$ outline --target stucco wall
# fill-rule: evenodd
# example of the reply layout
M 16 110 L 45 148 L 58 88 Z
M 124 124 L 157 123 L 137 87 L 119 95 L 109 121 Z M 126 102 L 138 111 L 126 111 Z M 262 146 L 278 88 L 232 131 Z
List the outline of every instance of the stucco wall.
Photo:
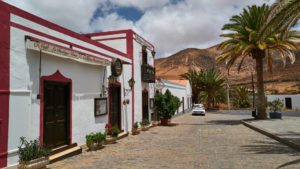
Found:
M 286 106 L 285 103 L 285 98 L 291 98 L 292 102 L 292 109 L 300 109 L 300 95 L 267 95 L 267 99 L 268 101 L 272 101 L 276 99 L 280 99 L 284 104 L 284 108 Z
M 184 97 L 184 110 L 185 112 L 188 108 L 188 104 L 189 102 L 188 100 L 190 99 L 191 95 L 189 94 L 191 90 L 189 88 L 191 87 L 187 86 L 186 86 L 172 82 L 166 80 L 162 80 L 162 81 L 165 85 L 165 86 L 162 90 L 163 93 L 165 93 L 167 89 L 172 93 L 172 94 L 180 99 L 180 101 L 183 101 L 182 98 Z M 183 112 L 183 104 L 181 104 L 178 110 L 179 110 L 178 114 L 179 113 Z M 177 112 L 174 113 L 177 114 Z
M 134 77 L 136 82 L 134 94 L 135 94 L 134 99 L 135 104 L 134 109 L 134 120 L 135 122 L 139 122 L 142 121 L 143 112 L 142 107 L 142 91 L 146 89 L 148 92 L 148 97 L 149 99 L 154 97 L 154 85 L 150 83 L 142 82 L 141 75 L 142 55 L 142 44 L 139 43 L 135 41 L 133 41 L 133 55 L 134 61 L 133 59 L 134 67 Z M 151 49 L 150 51 L 147 47 L 148 59 L 148 64 L 152 66 L 153 66 L 153 57 L 151 54 Z M 148 119 L 151 120 L 151 113 L 153 113 L 153 110 L 149 107 L 148 111 L 149 109 Z M 149 102 L 148 105 L 150 105 Z
M 36 98 L 39 91 L 39 61 L 40 55 L 39 51 L 35 51 L 27 49 L 24 40 L 26 35 L 33 36 L 62 46 L 69 47 L 67 44 L 63 44 L 35 34 L 11 26 L 10 39 L 10 97 L 9 112 L 8 161 L 7 167 L 18 163 L 18 158 L 16 153 L 17 147 L 20 145 L 19 138 L 24 135 L 27 139 L 34 139 L 40 137 L 40 100 Z M 97 117 L 94 116 L 94 99 L 100 96 L 101 87 L 103 83 L 103 79 L 105 67 L 85 64 L 42 53 L 41 70 L 41 76 L 46 76 L 51 75 L 58 70 L 66 77 L 72 79 L 72 141 L 81 144 L 85 143 L 85 135 L 91 132 L 104 131 L 104 127 L 108 120 L 108 115 Z M 96 50 L 131 62 L 130 60 L 99 48 L 87 43 L 55 31 L 43 26 L 15 15 L 11 15 L 11 21 L 21 24 L 45 33 L 65 40 L 69 40 L 82 46 Z M 131 66 L 125 66 L 124 70 L 131 76 Z M 128 85 L 129 78 L 126 73 L 124 77 L 125 85 Z M 107 75 L 104 82 L 107 86 Z M 125 122 L 122 122 L 125 129 Z M 92 52 L 85 51 L 87 54 Z M 99 56 L 97 53 L 93 56 Z M 128 118 L 132 118 L 129 114 Z M 127 119 L 122 117 L 123 120 Z

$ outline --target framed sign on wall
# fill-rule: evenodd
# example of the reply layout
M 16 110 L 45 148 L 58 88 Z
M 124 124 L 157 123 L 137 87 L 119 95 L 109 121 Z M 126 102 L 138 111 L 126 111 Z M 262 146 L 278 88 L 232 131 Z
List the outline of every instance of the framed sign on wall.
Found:
M 95 98 L 94 103 L 94 112 L 95 116 L 99 116 L 107 114 L 107 98 Z

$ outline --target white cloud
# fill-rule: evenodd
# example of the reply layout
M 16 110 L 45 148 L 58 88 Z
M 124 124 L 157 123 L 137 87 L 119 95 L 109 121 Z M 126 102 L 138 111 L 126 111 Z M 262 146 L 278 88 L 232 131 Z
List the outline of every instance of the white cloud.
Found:
M 107 15 L 104 17 L 100 17 L 95 20 L 94 21 L 91 25 L 91 28 L 94 30 L 101 30 L 106 31 L 117 30 L 130 29 L 134 27 L 134 23 L 131 21 L 127 20 L 124 18 L 120 16 L 116 13 L 112 13 L 108 15 Z
M 32 13 L 77 32 L 82 32 L 87 33 L 101 30 L 106 31 L 124 29 L 133 29 L 142 36 L 155 45 L 158 57 L 163 57 L 171 54 L 188 47 L 201 48 L 206 48 L 223 41 L 219 36 L 222 32 L 221 28 L 226 23 L 228 23 L 231 16 L 241 13 L 243 8 L 253 4 L 271 3 L 275 0 L 253 0 L 249 1 L 241 0 L 182 0 L 174 4 L 172 0 L 90 0 L 86 1 L 82 0 L 63 0 L 65 1 L 57 0 L 46 1 L 36 0 L 5 0 L 5 1 Z M 144 15 L 136 22 L 130 21 L 114 12 L 110 13 L 110 9 L 120 7 L 134 7 L 144 12 Z M 95 18 L 91 21 L 98 7 L 105 13 L 97 18 Z
M 170 0 L 110 0 L 110 2 L 116 5 L 124 7 L 135 7 L 141 10 L 145 10 L 151 8 L 161 7 L 166 4 L 170 2 Z

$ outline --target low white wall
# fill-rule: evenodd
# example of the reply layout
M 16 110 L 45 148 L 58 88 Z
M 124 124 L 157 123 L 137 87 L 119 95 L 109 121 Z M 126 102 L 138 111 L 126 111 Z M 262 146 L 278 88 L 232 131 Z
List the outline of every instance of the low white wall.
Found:
M 291 98 L 292 102 L 292 109 L 300 109 L 300 95 L 267 95 L 267 99 L 268 101 L 272 101 L 276 99 L 280 99 L 284 104 L 284 107 L 286 107 L 285 102 L 285 98 Z

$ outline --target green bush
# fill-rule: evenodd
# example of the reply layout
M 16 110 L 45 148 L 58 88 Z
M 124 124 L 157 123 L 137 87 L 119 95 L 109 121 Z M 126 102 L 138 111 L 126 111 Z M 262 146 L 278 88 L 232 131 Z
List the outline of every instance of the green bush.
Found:
M 233 103 L 235 107 L 243 108 L 247 108 L 250 107 L 249 97 L 249 93 L 247 88 L 245 87 L 237 87 L 235 88 L 234 89 L 234 98 L 235 96 Z
M 133 128 L 138 129 L 139 125 L 138 126 L 138 122 L 135 122 L 133 126 Z
M 155 111 L 156 111 L 158 115 L 162 116 L 164 118 L 170 119 L 175 113 L 178 108 L 179 108 L 181 103 L 178 97 L 175 96 L 171 94 L 171 92 L 167 89 L 165 93 L 166 94 L 161 93 L 157 91 L 155 96 L 154 99 Z
M 140 121 L 140 125 L 145 125 L 143 126 L 148 125 L 150 124 L 150 123 L 148 119 L 144 119 L 141 123 Z
M 99 146 L 100 145 L 106 140 L 106 134 L 103 134 L 100 132 L 96 133 L 95 134 L 93 133 L 86 135 L 86 142 L 87 146 L 91 146 L 92 144 L 92 143 L 96 142 Z
M 29 161 L 40 158 L 41 157 L 47 157 L 49 156 L 51 151 L 48 149 L 42 146 L 40 146 L 40 142 L 39 139 L 30 140 L 29 142 L 27 141 L 25 137 L 20 137 L 20 140 L 21 144 L 22 145 L 18 146 L 18 153 L 20 161 Z
M 268 107 L 270 108 L 271 112 L 275 112 L 274 113 L 282 110 L 283 106 L 284 106 L 283 102 L 279 99 L 276 99 L 270 102 L 268 102 Z

